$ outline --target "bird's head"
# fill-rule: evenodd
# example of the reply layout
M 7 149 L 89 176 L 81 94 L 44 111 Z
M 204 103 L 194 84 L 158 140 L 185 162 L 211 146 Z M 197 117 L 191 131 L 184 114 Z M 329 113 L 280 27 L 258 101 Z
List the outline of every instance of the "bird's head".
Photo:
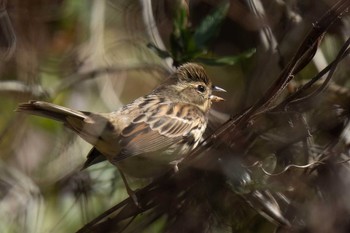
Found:
M 225 92 L 225 90 L 214 85 L 212 83 L 205 71 L 203 67 L 197 64 L 193 63 L 186 63 L 178 68 L 174 74 L 170 78 L 171 83 L 170 88 L 175 89 L 175 93 L 179 93 L 178 94 L 179 101 L 186 102 L 196 105 L 199 108 L 204 112 L 209 111 L 212 102 L 218 102 L 224 100 L 224 99 L 213 94 L 213 92 Z

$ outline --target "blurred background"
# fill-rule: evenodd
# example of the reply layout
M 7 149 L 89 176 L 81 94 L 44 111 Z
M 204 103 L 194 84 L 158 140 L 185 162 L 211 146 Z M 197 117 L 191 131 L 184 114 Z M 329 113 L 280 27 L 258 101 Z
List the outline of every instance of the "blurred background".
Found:
M 227 101 L 213 105 L 207 137 L 230 119 L 234 119 L 263 97 L 289 63 L 309 31 L 318 26 L 317 22 L 338 1 L 332 0 L 240 0 L 223 1 L 205 0 L 94 0 L 80 1 L 58 0 L 51 1 L 37 0 L 0 0 L 0 232 L 76 232 L 96 217 L 127 197 L 122 181 L 116 169 L 106 161 L 80 172 L 91 146 L 58 123 L 42 118 L 15 113 L 16 106 L 31 99 L 43 100 L 75 109 L 97 112 L 110 112 L 147 93 L 164 80 L 180 64 L 191 61 L 201 63 L 215 84 L 228 91 L 223 96 Z M 348 14 L 334 11 L 335 20 L 324 35 L 323 40 L 310 42 L 321 45 L 314 56 L 309 54 L 302 69 L 294 72 L 293 80 L 276 97 L 271 104 L 241 129 L 241 137 L 228 130 L 225 137 L 233 139 L 202 154 L 214 161 L 214 169 L 205 162 L 194 167 L 194 175 L 180 174 L 172 189 L 172 208 L 150 208 L 135 220 L 106 225 L 103 232 L 218 232 L 350 232 L 350 174 L 347 125 L 350 93 L 348 89 L 350 70 L 348 52 L 339 60 L 327 88 L 321 87 L 325 76 L 301 94 L 307 99 L 288 106 L 285 101 L 297 90 L 335 60 L 340 50 L 345 47 L 350 34 L 350 23 Z M 98 232 L 100 228 L 90 228 L 90 232 Z

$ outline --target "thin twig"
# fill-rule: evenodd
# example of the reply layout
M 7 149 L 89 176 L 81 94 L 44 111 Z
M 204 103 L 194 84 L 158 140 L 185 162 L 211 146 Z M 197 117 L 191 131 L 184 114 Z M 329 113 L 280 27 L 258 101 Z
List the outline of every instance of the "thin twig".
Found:
M 263 166 L 264 166 L 263 162 L 259 161 L 257 161 L 251 165 L 244 166 L 244 167 L 249 168 L 257 167 L 261 169 L 266 175 L 271 176 L 277 176 L 281 175 L 286 172 L 292 168 L 297 168 L 302 169 L 309 168 L 315 165 L 325 164 L 323 162 L 319 161 L 314 162 L 303 165 L 291 164 L 285 167 L 282 171 L 275 173 L 271 173 L 265 170 Z
M 126 66 L 120 67 L 115 66 L 102 68 L 85 73 L 72 75 L 62 80 L 61 84 L 52 92 L 55 93 L 59 93 L 64 90 L 73 87 L 73 86 L 81 83 L 81 82 L 96 78 L 103 75 L 108 74 L 116 74 L 124 72 L 135 71 L 145 71 L 145 72 L 154 70 L 165 75 L 169 75 L 169 72 L 163 67 L 153 64 L 147 65 L 149 64 L 141 64 L 143 65 L 139 65 L 124 67 Z
M 350 44 L 350 37 L 345 43 L 339 52 L 335 60 L 330 64 L 329 68 L 329 72 L 324 82 L 323 82 L 321 86 L 311 93 L 306 96 L 302 97 L 298 99 L 293 99 L 295 100 L 289 99 L 288 105 L 296 104 L 300 104 L 302 102 L 312 98 L 322 93 L 327 87 L 338 65 L 349 53 L 350 49 L 348 48 Z

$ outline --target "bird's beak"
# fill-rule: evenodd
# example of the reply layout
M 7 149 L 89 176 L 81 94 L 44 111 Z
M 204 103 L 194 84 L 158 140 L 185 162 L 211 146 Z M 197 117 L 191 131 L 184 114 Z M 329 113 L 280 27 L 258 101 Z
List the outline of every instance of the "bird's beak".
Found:
M 211 101 L 216 102 L 224 101 L 224 99 L 220 97 L 213 95 L 210 96 Z M 215 92 L 225 92 L 227 91 L 222 88 L 216 86 L 212 86 L 212 91 Z

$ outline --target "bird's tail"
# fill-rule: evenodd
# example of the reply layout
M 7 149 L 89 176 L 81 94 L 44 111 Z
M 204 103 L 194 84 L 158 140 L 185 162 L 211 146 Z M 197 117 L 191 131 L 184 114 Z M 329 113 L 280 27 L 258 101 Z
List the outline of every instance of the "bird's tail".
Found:
M 33 101 L 33 100 L 26 103 L 23 103 L 18 106 L 16 110 L 18 112 L 23 112 L 28 113 L 34 115 L 42 116 L 48 118 L 67 124 L 67 118 L 74 118 L 77 120 L 87 121 L 88 117 L 85 113 L 75 110 L 42 101 Z
M 22 112 L 45 117 L 61 122 L 67 127 L 74 131 L 81 137 L 88 142 L 96 147 L 101 153 L 110 154 L 116 154 L 118 149 L 115 145 L 119 135 L 116 131 L 115 127 L 109 120 L 109 115 L 101 113 L 94 113 L 82 111 L 75 110 L 49 103 L 41 101 L 30 101 L 27 103 L 23 103 L 18 106 L 16 110 L 18 112 Z

